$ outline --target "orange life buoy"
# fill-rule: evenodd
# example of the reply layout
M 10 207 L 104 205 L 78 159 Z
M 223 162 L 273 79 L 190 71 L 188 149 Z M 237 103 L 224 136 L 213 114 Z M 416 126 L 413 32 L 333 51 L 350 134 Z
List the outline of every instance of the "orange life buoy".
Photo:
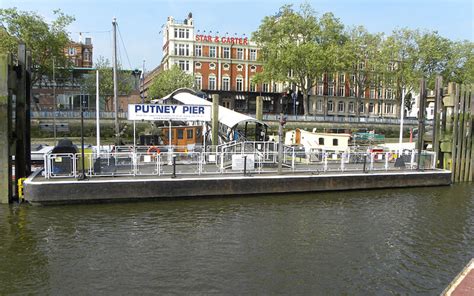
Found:
M 160 149 L 158 147 L 152 146 L 148 148 L 147 153 L 148 155 L 155 156 L 158 154 L 160 154 Z

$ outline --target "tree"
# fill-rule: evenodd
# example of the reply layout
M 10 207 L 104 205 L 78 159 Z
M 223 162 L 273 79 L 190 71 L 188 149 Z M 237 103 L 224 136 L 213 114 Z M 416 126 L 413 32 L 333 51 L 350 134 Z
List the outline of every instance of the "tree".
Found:
M 97 60 L 95 64 L 96 69 L 99 71 L 99 91 L 100 95 L 104 97 L 105 101 L 105 105 L 106 111 L 110 111 L 112 106 L 110 102 L 114 95 L 113 73 L 113 69 L 111 65 L 109 60 L 101 56 Z M 117 76 L 118 94 L 125 96 L 130 94 L 134 88 L 134 77 L 131 71 L 120 70 L 120 65 L 118 65 Z M 90 73 L 90 75 L 86 76 L 84 83 L 85 87 L 89 94 L 95 94 L 96 90 L 96 77 L 95 73 Z
M 446 68 L 443 74 L 443 76 L 452 82 L 469 84 L 470 83 L 474 83 L 474 43 L 466 40 L 459 42 L 453 42 L 451 48 L 451 54 Z
M 379 84 L 383 73 L 387 67 L 387 63 L 382 57 L 382 46 L 383 34 L 378 33 L 374 34 L 369 33 L 362 25 L 351 29 L 347 32 L 348 38 L 346 44 L 345 42 L 343 59 L 347 69 L 353 73 L 353 79 L 350 79 L 350 87 L 357 89 L 356 96 L 356 107 L 357 117 L 360 117 L 360 100 L 365 92 L 370 87 L 374 87 Z
M 49 24 L 40 16 L 33 12 L 18 11 L 15 7 L 7 9 L 0 9 L 0 51 L 9 52 L 15 55 L 17 54 L 17 46 L 19 42 L 24 42 L 27 49 L 31 51 L 33 67 L 32 82 L 33 84 L 37 82 L 45 75 L 51 76 L 53 71 L 53 59 L 55 62 L 55 66 L 63 69 L 69 67 L 70 63 L 64 54 L 64 49 L 70 41 L 65 28 L 74 21 L 74 17 L 65 14 L 58 10 L 54 10 L 55 19 Z
M 155 98 L 161 98 L 167 95 L 175 90 L 179 88 L 187 87 L 189 88 L 193 87 L 194 81 L 193 76 L 186 73 L 182 70 L 176 65 L 173 65 L 170 70 L 166 70 L 158 74 L 154 80 L 148 91 L 148 100 Z
M 427 87 L 433 90 L 436 76 L 445 73 L 448 68 L 448 64 L 452 53 L 452 42 L 448 39 L 441 36 L 435 31 L 431 32 L 427 31 L 420 34 L 416 35 L 416 39 L 418 52 L 417 57 L 416 69 L 420 76 L 427 78 Z
M 299 88 L 303 95 L 304 115 L 309 114 L 309 91 L 317 84 L 318 78 L 322 73 L 335 71 L 341 67 L 340 52 L 341 45 L 344 41 L 343 25 L 333 14 L 327 13 L 318 18 L 309 4 L 302 4 L 299 11 L 295 11 L 291 5 L 282 6 L 277 14 L 265 17 L 257 31 L 253 33 L 253 38 L 261 49 L 259 58 L 263 63 L 263 72 L 256 77 L 256 81 L 268 81 L 272 80 L 293 85 Z

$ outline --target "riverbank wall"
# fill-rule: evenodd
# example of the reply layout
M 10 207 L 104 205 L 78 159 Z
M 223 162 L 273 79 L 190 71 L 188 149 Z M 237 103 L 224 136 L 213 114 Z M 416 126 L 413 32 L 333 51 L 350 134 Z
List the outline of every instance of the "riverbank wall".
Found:
M 128 201 L 160 199 L 172 199 L 206 197 L 216 197 L 286 193 L 357 190 L 431 186 L 445 186 L 451 184 L 451 171 L 435 170 L 433 171 L 420 171 L 353 173 L 341 173 L 314 175 L 310 174 L 274 175 L 223 175 L 180 177 L 172 178 L 168 176 L 159 178 L 154 177 L 107 177 L 84 180 L 69 179 L 71 180 L 46 179 L 38 172 L 25 181 L 24 186 L 25 199 L 33 205 L 45 205 Z

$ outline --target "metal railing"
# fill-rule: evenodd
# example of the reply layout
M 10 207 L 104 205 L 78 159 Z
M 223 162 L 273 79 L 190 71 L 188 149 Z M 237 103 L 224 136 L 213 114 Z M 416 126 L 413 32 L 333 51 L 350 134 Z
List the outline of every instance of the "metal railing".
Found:
M 91 178 L 102 176 L 174 176 L 178 175 L 187 176 L 234 174 L 250 174 L 278 173 L 278 150 L 261 151 L 257 150 L 251 152 L 239 151 L 216 151 L 212 152 L 198 151 L 181 152 L 169 151 L 156 153 L 131 151 L 127 152 L 118 152 L 84 153 L 84 169 L 82 167 L 81 153 L 70 154 L 46 154 L 44 174 L 46 179 L 55 178 L 78 178 L 84 170 L 85 175 Z M 302 152 L 287 148 L 282 155 L 282 165 L 284 173 L 309 172 L 313 173 L 338 172 L 367 172 L 411 170 L 417 169 L 418 159 L 417 151 L 411 150 L 404 151 L 401 156 L 388 152 L 341 152 L 315 151 Z M 426 170 L 435 168 L 435 152 L 422 151 L 419 169 Z

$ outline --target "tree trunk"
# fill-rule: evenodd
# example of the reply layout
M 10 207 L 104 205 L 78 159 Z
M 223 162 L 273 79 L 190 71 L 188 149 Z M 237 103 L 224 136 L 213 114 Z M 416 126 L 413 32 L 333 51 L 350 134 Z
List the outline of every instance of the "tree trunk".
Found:
M 303 100 L 304 114 L 305 116 L 309 115 L 309 91 L 307 89 L 303 89 L 305 90 L 302 90 L 303 94 Z

